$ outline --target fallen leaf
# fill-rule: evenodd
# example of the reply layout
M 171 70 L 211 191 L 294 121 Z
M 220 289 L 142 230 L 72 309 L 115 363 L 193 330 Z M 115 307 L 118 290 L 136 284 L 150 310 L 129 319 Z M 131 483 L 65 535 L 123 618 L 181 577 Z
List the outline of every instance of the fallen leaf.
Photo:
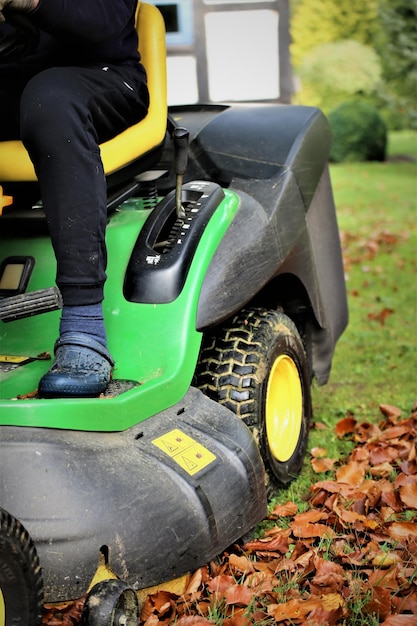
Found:
M 352 417 L 345 417 L 337 423 L 334 430 L 338 438 L 342 438 L 346 435 L 354 432 L 357 421 Z
M 417 523 L 405 522 L 394 522 L 388 526 L 387 533 L 393 538 L 397 540 L 409 539 L 412 537 L 417 537 Z
M 329 538 L 333 538 L 335 535 L 334 531 L 329 527 L 323 524 L 314 524 L 310 523 L 306 524 L 297 524 L 293 523 L 292 528 L 292 532 L 295 537 L 300 538 L 310 538 L 314 537 Z
M 320 608 L 322 600 L 314 598 L 313 599 L 303 600 L 299 599 L 291 600 L 288 602 L 278 604 L 270 614 L 271 614 L 277 623 L 288 620 L 300 620 L 304 619 L 310 612 L 316 608 Z M 299 621 L 295 623 L 300 623 Z
M 240 615 L 235 615 L 232 617 L 227 618 L 222 622 L 222 626 L 249 626 L 253 623 L 251 619 L 247 617 Z
M 398 418 L 401 416 L 402 412 L 398 407 L 392 405 L 386 404 L 380 404 L 379 407 L 380 411 L 387 417 L 394 418 Z
M 279 535 L 275 537 L 267 537 L 264 539 L 255 540 L 244 545 L 244 550 L 248 552 L 266 551 L 275 552 L 280 552 L 284 555 L 288 550 L 288 539 Z
M 332 469 L 335 463 L 335 459 L 325 458 L 320 458 L 318 459 L 314 459 L 311 461 L 311 465 L 315 473 L 323 473 L 328 471 Z
M 293 515 L 297 512 L 298 508 L 297 505 L 291 502 L 287 502 L 286 504 L 282 505 L 276 505 L 272 511 L 271 510 L 270 516 L 281 517 L 288 517 Z
M 212 622 L 205 618 L 198 616 L 184 616 L 186 617 L 181 617 L 177 622 L 177 626 L 212 626 Z
M 403 614 L 403 615 L 390 615 L 382 622 L 381 626 L 416 626 L 416 616 Z
M 244 574 L 248 574 L 254 572 L 253 563 L 245 556 L 240 556 L 231 554 L 229 558 L 229 563 L 232 569 L 236 571 Z
M 248 606 L 251 602 L 253 598 L 252 592 L 246 586 L 242 585 L 235 584 L 228 587 L 225 592 L 225 598 L 226 604 L 231 605 L 239 605 Z
M 332 611 L 338 608 L 345 606 L 345 601 L 341 594 L 337 593 L 330 593 L 322 596 L 322 602 L 323 608 L 327 611 Z
M 304 524 L 317 522 L 327 518 L 328 514 L 325 512 L 316 509 L 312 509 L 305 512 L 299 514 L 294 517 L 294 524 Z
M 386 307 L 384 307 L 380 312 L 376 313 L 369 313 L 367 317 L 369 321 L 375 321 L 379 322 L 381 326 L 384 326 L 387 318 L 394 313 L 394 310 Z
M 159 620 L 157 616 L 155 614 L 151 614 L 146 620 L 144 624 L 144 626 L 156 626 L 159 624 Z
M 353 486 L 359 486 L 363 481 L 365 475 L 365 471 L 363 467 L 356 462 L 352 462 L 343 466 L 337 470 L 336 474 L 338 482 L 346 483 Z
M 222 594 L 225 593 L 228 588 L 235 583 L 233 576 L 223 574 L 213 578 L 208 582 L 207 586 L 208 590 L 212 593 Z
M 401 501 L 410 509 L 417 509 L 417 483 L 411 483 L 409 484 L 405 484 L 400 487 L 399 492 Z
M 326 456 L 327 455 L 327 451 L 326 448 L 318 447 L 313 447 L 310 452 L 313 457 L 316 458 L 321 458 Z

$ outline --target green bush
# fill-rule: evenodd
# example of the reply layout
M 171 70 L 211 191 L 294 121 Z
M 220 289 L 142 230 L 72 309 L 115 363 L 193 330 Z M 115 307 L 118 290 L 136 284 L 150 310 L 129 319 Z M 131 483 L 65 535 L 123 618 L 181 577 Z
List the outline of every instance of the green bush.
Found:
M 359 101 L 348 101 L 341 104 L 329 114 L 328 118 L 333 134 L 333 142 L 330 157 L 330 161 L 337 163 L 344 162 L 385 161 L 387 142 L 387 129 L 385 123 L 375 107 L 367 103 Z
M 378 90 L 381 77 L 381 69 L 379 60 L 374 50 L 370 47 L 353 40 L 344 40 L 325 44 L 313 49 L 303 60 L 298 69 L 301 90 L 294 96 L 298 103 L 315 106 L 322 109 L 326 115 L 341 103 L 352 99 L 372 97 Z

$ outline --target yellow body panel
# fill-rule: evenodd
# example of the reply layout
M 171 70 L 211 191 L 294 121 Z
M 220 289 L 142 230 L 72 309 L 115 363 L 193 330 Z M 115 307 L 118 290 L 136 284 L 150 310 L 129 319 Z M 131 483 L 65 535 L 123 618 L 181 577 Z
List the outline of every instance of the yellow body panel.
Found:
M 136 15 L 136 26 L 139 38 L 139 48 L 142 62 L 147 72 L 150 97 L 150 106 L 147 116 L 140 122 L 100 146 L 105 173 L 110 174 L 122 168 L 162 143 L 165 136 L 167 117 L 166 56 L 165 27 L 162 16 L 158 9 L 152 5 L 143 2 L 139 2 Z M 0 142 L 0 181 L 37 181 L 33 166 L 28 154 L 20 140 Z

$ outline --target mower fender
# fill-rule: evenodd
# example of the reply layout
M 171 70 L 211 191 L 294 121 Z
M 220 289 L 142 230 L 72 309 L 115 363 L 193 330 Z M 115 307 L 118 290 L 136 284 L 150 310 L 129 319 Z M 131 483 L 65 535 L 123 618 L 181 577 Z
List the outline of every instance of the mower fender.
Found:
M 239 196 L 240 205 L 231 225 L 214 254 L 202 285 L 197 314 L 197 328 L 203 331 L 227 319 L 256 298 L 261 291 L 267 292 L 268 307 L 294 311 L 294 302 L 300 300 L 300 284 L 304 295 L 302 308 L 309 311 L 309 325 L 312 329 L 312 370 L 319 384 L 324 384 L 328 378 L 335 345 L 347 324 L 348 314 L 343 264 L 335 209 L 327 162 L 331 145 L 331 130 L 325 116 L 315 107 L 258 105 L 254 106 L 206 107 L 181 114 L 181 122 L 192 127 L 189 174 L 201 177 L 214 176 Z M 284 275 L 285 281 L 275 280 Z

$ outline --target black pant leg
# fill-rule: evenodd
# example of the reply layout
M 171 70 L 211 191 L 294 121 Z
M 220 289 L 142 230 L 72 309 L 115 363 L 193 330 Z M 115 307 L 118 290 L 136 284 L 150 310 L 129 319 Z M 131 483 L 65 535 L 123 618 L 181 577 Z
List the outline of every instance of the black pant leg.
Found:
M 147 109 L 147 92 L 143 88 L 143 78 L 133 68 L 91 67 L 58 67 L 43 71 L 31 79 L 22 94 L 20 122 L 22 139 L 30 154 L 40 184 L 41 192 L 57 262 L 57 283 L 62 293 L 64 305 L 93 304 L 102 300 L 106 266 L 105 228 L 107 219 L 106 206 L 106 183 L 98 145 L 144 117 Z

